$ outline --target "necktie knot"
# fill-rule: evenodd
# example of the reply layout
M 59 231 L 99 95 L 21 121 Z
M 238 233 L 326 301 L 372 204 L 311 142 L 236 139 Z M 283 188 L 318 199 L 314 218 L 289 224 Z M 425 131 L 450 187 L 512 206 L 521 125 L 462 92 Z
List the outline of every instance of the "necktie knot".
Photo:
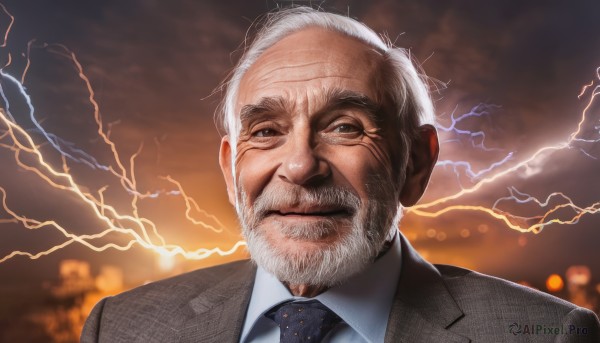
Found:
M 285 343 L 314 342 L 320 342 L 342 319 L 319 301 L 313 300 L 307 302 L 287 303 L 269 312 L 267 316 L 278 324 L 280 328 L 280 342 Z

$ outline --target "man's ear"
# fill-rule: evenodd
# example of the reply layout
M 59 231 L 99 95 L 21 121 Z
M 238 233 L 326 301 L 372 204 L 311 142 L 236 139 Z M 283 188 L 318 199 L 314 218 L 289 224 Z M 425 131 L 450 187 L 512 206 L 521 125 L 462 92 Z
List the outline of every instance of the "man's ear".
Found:
M 400 196 L 400 201 L 402 205 L 406 207 L 414 205 L 418 201 L 425 191 L 434 166 L 437 160 L 439 152 L 439 144 L 436 130 L 432 125 L 428 125 L 419 126 L 417 138 L 412 142 L 409 160 L 406 169 L 406 178 Z
M 227 187 L 228 197 L 231 204 L 235 206 L 235 194 L 234 177 L 232 171 L 232 151 L 229 137 L 230 136 L 226 135 L 222 138 L 221 142 L 219 154 L 219 162 L 224 178 Z

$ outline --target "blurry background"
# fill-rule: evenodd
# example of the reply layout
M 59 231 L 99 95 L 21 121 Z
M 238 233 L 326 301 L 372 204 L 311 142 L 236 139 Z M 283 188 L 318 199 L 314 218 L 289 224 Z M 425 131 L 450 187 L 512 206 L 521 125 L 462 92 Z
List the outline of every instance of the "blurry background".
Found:
M 99 298 L 182 272 L 246 257 L 233 210 L 229 204 L 216 159 L 220 138 L 212 120 L 220 96 L 217 87 L 238 59 L 247 29 L 257 16 L 292 1 L 176 1 L 4 0 L 7 12 L 0 12 L 0 32 L 10 32 L 1 50 L 3 115 L 30 135 L 47 163 L 62 172 L 64 164 L 82 193 L 90 194 L 129 217 L 104 222 L 78 194 L 55 188 L 67 181 L 56 177 L 54 187 L 25 165 L 42 169 L 34 156 L 17 150 L 6 121 L 0 124 L 0 185 L 4 201 L 0 214 L 0 342 L 76 342 L 85 316 Z M 421 253 L 432 262 L 453 264 L 520 282 L 599 311 L 600 281 L 599 222 L 600 176 L 599 107 L 593 103 L 577 137 L 587 141 L 572 141 L 568 148 L 541 154 L 528 164 L 515 168 L 541 148 L 566 142 L 577 126 L 597 84 L 596 68 L 600 65 L 600 3 L 593 1 L 501 1 L 494 2 L 381 0 L 377 1 L 322 1 L 321 6 L 359 19 L 411 52 L 429 76 L 447 84 L 434 94 L 443 142 L 441 160 L 422 205 L 453 194 L 514 168 L 470 194 L 422 211 L 449 210 L 432 218 L 418 212 L 409 212 L 400 227 Z M 98 104 L 104 134 L 109 132 L 125 171 L 123 175 L 109 145 L 100 137 L 94 117 L 94 100 Z M 74 238 L 101 233 L 112 225 L 128 229 L 88 240 L 90 247 L 76 241 L 56 249 Z M 572 221 L 573 225 L 552 224 L 524 233 L 539 221 Z M 86 84 L 70 52 L 74 53 L 93 89 L 93 102 Z M 18 90 L 21 82 L 35 109 L 33 121 L 25 98 Z M 35 125 L 71 156 L 63 158 Z M 532 196 L 544 203 L 551 194 L 546 207 L 525 200 Z M 135 178 L 131 172 L 131 157 L 144 145 L 134 161 Z M 176 246 L 187 252 L 187 258 L 177 253 Z M 595 81 L 579 98 L 583 86 Z M 143 194 L 134 202 L 134 189 Z

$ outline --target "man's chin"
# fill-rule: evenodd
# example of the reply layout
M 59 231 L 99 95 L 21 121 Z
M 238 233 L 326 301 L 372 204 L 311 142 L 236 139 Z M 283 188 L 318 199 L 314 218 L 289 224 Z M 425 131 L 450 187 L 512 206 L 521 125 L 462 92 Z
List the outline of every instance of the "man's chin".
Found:
M 254 234 L 248 237 L 248 245 L 252 258 L 256 264 L 277 277 L 280 281 L 292 284 L 304 284 L 331 287 L 344 281 L 364 268 L 369 263 L 373 260 L 366 240 L 352 244 L 339 234 L 323 239 L 318 240 L 293 238 L 269 237 Z
M 273 245 L 275 251 L 280 255 L 284 255 L 295 256 L 299 258 L 305 258 L 310 256 L 317 255 L 331 248 L 334 243 L 339 239 L 339 235 L 334 235 L 313 239 L 309 238 L 287 237 L 279 240 L 276 245 Z
M 272 214 L 247 222 L 242 219 L 243 233 L 247 241 L 250 254 L 257 265 L 273 275 L 283 282 L 330 287 L 340 283 L 364 269 L 368 264 L 372 263 L 380 248 L 383 241 L 378 238 L 374 239 L 368 234 L 370 226 L 381 227 L 371 220 L 362 220 L 355 215 L 349 214 L 322 218 L 311 216 L 317 218 L 307 218 L 303 216 L 292 216 L 284 218 Z M 371 223 L 368 227 L 366 223 Z

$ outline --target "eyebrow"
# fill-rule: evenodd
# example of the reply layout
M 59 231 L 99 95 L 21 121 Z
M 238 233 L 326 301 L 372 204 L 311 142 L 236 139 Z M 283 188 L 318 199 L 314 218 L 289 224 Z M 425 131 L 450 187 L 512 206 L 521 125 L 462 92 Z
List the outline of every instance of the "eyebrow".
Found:
M 380 122 L 382 118 L 377 114 L 382 106 L 364 94 L 354 91 L 337 89 L 333 89 L 326 92 L 324 96 L 325 104 L 315 113 L 324 113 L 333 111 L 339 109 L 343 109 L 354 108 L 363 110 L 368 117 L 375 123 Z M 281 113 L 289 113 L 291 105 L 286 99 L 280 96 L 274 97 L 263 97 L 255 104 L 244 105 L 240 112 L 240 121 L 243 123 L 250 122 L 256 118 Z
M 339 109 L 346 109 L 351 108 L 363 110 L 368 117 L 375 123 L 380 122 L 382 118 L 378 115 L 381 107 L 378 103 L 364 94 L 358 92 L 347 90 L 334 89 L 327 92 L 325 96 L 325 105 L 317 112 L 322 113 L 333 111 Z
M 241 123 L 243 123 L 251 121 L 255 118 L 265 116 L 270 114 L 279 113 L 283 113 L 288 112 L 287 109 L 288 108 L 287 103 L 284 98 L 279 96 L 277 97 L 265 97 L 261 98 L 257 104 L 251 104 L 243 106 L 240 112 L 240 119 Z

